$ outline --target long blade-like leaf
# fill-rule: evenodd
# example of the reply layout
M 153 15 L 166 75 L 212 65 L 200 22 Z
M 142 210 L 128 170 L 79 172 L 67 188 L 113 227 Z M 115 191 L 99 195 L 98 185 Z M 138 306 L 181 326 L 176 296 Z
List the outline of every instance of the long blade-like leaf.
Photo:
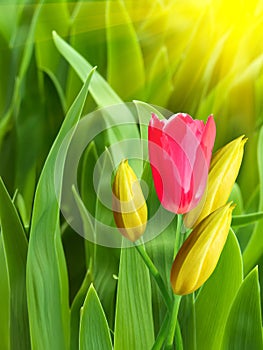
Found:
M 222 346 L 222 350 L 249 350 L 254 349 L 261 350 L 263 349 L 262 330 L 262 324 L 260 302 L 260 290 L 258 278 L 257 266 L 246 278 L 243 282 L 233 303 L 226 325 L 224 337 Z
M 263 244 L 262 235 L 263 221 L 259 221 L 256 225 L 252 235 L 246 248 L 243 254 L 244 264 L 244 269 L 245 273 L 248 273 L 252 267 L 256 264 L 263 253 Z M 259 211 L 263 212 L 263 126 L 260 132 L 258 143 L 258 165 L 259 169 L 260 189 L 260 196 Z
M 81 311 L 80 333 L 79 348 L 82 350 L 96 350 L 100 349 L 107 350 L 112 350 L 111 338 L 109 329 L 105 315 L 99 299 L 92 284 L 87 294 L 83 307 Z
M 116 313 L 115 330 L 115 336 L 114 349 L 117 350 L 142 350 L 151 349 L 154 342 L 154 336 L 152 312 L 150 279 L 148 271 L 138 252 L 133 248 L 122 248 L 121 255 L 117 299 Z
M 65 259 L 61 241 L 59 223 L 59 209 L 54 180 L 54 171 L 57 157 L 61 143 L 66 135 L 76 124 L 79 120 L 86 97 L 90 81 L 93 71 L 91 71 L 80 93 L 71 107 L 50 152 L 44 167 L 37 187 L 33 212 L 32 222 L 28 255 L 27 276 L 27 285 L 30 329 L 32 345 L 32 349 L 43 350 L 49 349 L 64 350 L 69 348 L 69 316 L 68 293 L 68 282 Z M 61 190 L 64 164 L 67 150 L 65 148 L 64 153 L 60 152 L 61 167 L 58 171 L 62 172 L 56 175 L 59 180 L 59 192 Z
M 242 282 L 242 262 L 240 249 L 236 238 L 232 230 L 230 231 L 227 241 L 215 271 L 203 287 L 198 295 L 196 302 L 196 325 L 197 349 L 202 349 L 207 350 L 214 349 L 221 344 L 222 338 L 224 333 L 224 329 L 231 305 Z M 189 334 L 185 334 L 186 339 Z
M 27 309 L 26 288 L 26 266 L 28 243 L 16 209 L 1 179 L 0 180 L 0 216 L 3 239 L 3 243 L 6 259 L 8 273 L 10 286 L 10 339 L 11 349 L 17 349 L 26 350 L 30 348 L 30 343 L 28 317 Z
M 53 32 L 53 38 L 56 46 L 59 51 L 76 71 L 82 81 L 84 81 L 87 74 L 92 68 L 92 66 L 76 51 L 67 43 L 61 38 L 60 38 L 56 32 Z M 98 74 L 100 73 L 95 72 L 90 88 L 90 91 L 99 106 L 104 106 L 121 103 L 122 101 L 116 93 L 110 87 L 104 79 Z

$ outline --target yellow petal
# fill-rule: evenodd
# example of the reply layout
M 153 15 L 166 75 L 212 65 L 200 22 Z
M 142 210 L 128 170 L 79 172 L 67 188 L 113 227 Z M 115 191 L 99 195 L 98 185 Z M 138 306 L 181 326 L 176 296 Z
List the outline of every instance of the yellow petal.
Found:
M 127 160 L 121 162 L 117 170 L 112 188 L 113 196 L 113 212 L 116 225 L 121 233 L 127 238 L 132 241 L 136 241 L 145 231 L 147 220 L 147 207 L 141 188 L 139 181 L 131 167 L 129 165 Z
M 179 295 L 183 295 L 191 293 L 196 290 L 210 277 L 216 266 L 224 246 L 230 227 L 233 207 L 232 203 L 228 203 L 228 204 L 218 209 L 204 219 L 192 232 L 180 249 L 174 261 L 171 272 L 171 282 L 174 293 Z
M 197 226 L 203 219 L 218 208 L 226 204 L 231 192 L 239 171 L 242 161 L 244 150 L 244 145 L 248 139 L 243 136 L 240 136 L 217 151 L 212 158 L 208 177 L 207 188 L 201 200 L 198 205 L 184 216 L 184 223 L 186 227 L 193 228 Z

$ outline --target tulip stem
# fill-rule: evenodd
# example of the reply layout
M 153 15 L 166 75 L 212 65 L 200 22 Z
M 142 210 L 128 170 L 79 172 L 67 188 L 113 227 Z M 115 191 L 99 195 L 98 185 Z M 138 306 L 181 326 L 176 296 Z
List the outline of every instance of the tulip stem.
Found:
M 172 301 L 166 287 L 162 278 L 158 270 L 147 253 L 145 249 L 143 244 L 139 244 L 135 243 L 134 244 L 137 250 L 141 256 L 149 270 L 149 271 L 157 284 L 161 293 L 165 303 L 169 311 L 171 309 Z
M 170 320 L 168 328 L 167 340 L 165 348 L 165 350 L 168 350 L 173 349 L 173 346 L 175 335 L 177 323 L 177 319 L 179 307 L 180 306 L 181 296 L 177 295 L 174 295 L 174 300 L 172 312 L 170 316 Z
M 151 350 L 159 350 L 163 348 L 163 345 L 166 338 L 167 332 L 167 328 L 169 324 L 169 312 L 167 311 L 166 315 L 161 327 L 154 344 Z
M 183 215 L 179 214 L 177 216 L 177 222 L 175 238 L 174 256 L 175 257 L 178 252 L 180 248 L 181 242 L 181 238 L 182 232 L 181 234 L 182 220 L 182 216 Z

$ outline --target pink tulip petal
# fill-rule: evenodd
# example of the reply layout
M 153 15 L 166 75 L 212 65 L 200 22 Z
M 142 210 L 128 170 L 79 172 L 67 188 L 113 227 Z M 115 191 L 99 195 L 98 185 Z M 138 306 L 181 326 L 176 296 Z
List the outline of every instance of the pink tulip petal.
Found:
M 209 117 L 206 125 L 201 120 L 194 120 L 187 114 L 180 113 L 174 115 L 168 120 L 159 120 L 157 116 L 153 114 L 149 124 L 148 132 L 149 146 L 149 155 L 152 171 L 154 183 L 159 200 L 165 208 L 176 213 L 186 213 L 198 204 L 205 190 L 208 172 L 215 135 L 215 124 L 212 116 Z

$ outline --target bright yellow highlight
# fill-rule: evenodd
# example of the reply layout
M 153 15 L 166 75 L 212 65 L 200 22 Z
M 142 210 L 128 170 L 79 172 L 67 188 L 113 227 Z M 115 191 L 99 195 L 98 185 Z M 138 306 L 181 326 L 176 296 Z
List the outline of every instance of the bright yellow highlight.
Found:
M 196 207 L 184 216 L 184 223 L 186 227 L 195 227 L 207 216 L 215 210 L 225 204 L 229 197 L 237 177 L 242 161 L 244 150 L 244 145 L 248 139 L 243 136 L 240 136 L 217 151 L 212 158 L 209 172 L 207 189 L 197 207 Z
M 217 264 L 227 238 L 230 227 L 232 215 L 232 211 L 234 207 L 231 202 L 216 210 L 202 221 L 192 232 L 183 244 L 178 253 L 174 261 L 171 272 L 171 283 L 174 293 L 179 295 L 183 295 L 191 293 L 198 289 L 202 284 L 206 282 L 213 272 Z
M 116 225 L 121 233 L 132 242 L 136 241 L 145 231 L 147 220 L 147 208 L 146 204 L 139 181 L 131 167 L 129 165 L 127 160 L 123 160 L 119 166 L 116 173 L 112 189 L 113 195 L 113 212 Z

